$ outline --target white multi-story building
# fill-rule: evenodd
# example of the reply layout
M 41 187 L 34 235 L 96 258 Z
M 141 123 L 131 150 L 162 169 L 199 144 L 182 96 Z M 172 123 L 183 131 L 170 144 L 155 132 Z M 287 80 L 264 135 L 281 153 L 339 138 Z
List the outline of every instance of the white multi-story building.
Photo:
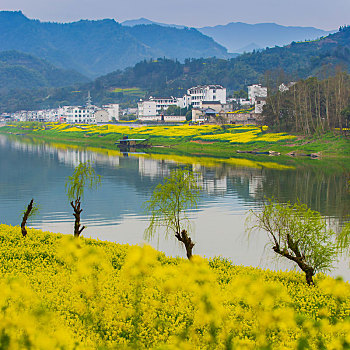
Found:
M 139 102 L 138 103 L 138 110 L 137 114 L 138 118 L 153 116 L 156 116 L 156 102 L 154 101 L 141 101 Z
M 267 87 L 264 87 L 260 84 L 253 84 L 255 85 L 248 86 L 248 98 L 250 102 L 251 105 L 255 105 L 256 96 L 257 97 L 267 97 Z
M 193 87 L 187 90 L 187 97 L 188 105 L 192 105 L 194 107 L 199 107 L 202 100 L 203 101 L 218 101 L 222 104 L 226 104 L 226 89 L 220 85 L 206 85 L 200 86 Z
M 64 117 L 67 123 L 87 123 L 87 124 L 96 122 L 94 116 L 95 108 L 80 107 L 65 106 L 63 109 L 62 117 Z
M 178 104 L 177 98 L 172 97 L 168 98 L 155 98 L 151 96 L 149 99 L 150 101 L 154 101 L 156 104 L 156 115 L 160 115 L 165 113 L 164 112 L 168 109 L 168 107 L 173 105 L 175 106 L 179 105 Z
M 177 98 L 172 97 L 168 98 L 155 98 L 151 96 L 148 101 L 140 101 L 138 104 L 138 116 L 139 118 L 151 116 L 158 116 L 164 114 L 164 113 L 168 108 L 168 107 L 173 105 L 177 106 L 178 105 Z

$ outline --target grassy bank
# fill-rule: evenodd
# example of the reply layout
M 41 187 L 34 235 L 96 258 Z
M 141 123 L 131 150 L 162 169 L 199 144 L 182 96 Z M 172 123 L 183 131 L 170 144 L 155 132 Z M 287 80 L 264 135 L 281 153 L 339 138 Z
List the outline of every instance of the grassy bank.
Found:
M 227 157 L 237 155 L 237 150 L 244 151 L 274 151 L 286 154 L 293 152 L 305 154 L 318 153 L 326 157 L 350 157 L 350 141 L 343 136 L 330 133 L 322 136 L 305 138 L 283 133 L 270 133 L 255 126 L 244 126 L 240 125 L 234 126 L 218 126 L 214 125 L 194 126 L 185 125 L 181 126 L 150 126 L 132 127 L 125 125 L 106 125 L 102 126 L 88 125 L 77 125 L 46 123 L 17 123 L 0 128 L 0 132 L 5 133 L 23 134 L 53 140 L 91 146 L 101 146 L 111 148 L 115 147 L 115 142 L 125 136 L 132 138 L 147 138 L 153 146 L 152 152 L 160 153 L 179 152 L 185 154 Z
M 293 272 L 278 272 L 234 265 L 225 259 L 206 260 L 196 256 L 192 263 L 182 259 L 167 257 L 149 247 L 128 246 L 31 230 L 25 240 L 21 235 L 20 228 L 0 225 L 0 321 L 0 349 L 7 349 L 224 349 L 317 348 L 340 349 L 350 347 L 350 292 L 350 285 L 320 274 L 316 278 L 316 286 L 310 287 L 305 284 L 303 275 Z

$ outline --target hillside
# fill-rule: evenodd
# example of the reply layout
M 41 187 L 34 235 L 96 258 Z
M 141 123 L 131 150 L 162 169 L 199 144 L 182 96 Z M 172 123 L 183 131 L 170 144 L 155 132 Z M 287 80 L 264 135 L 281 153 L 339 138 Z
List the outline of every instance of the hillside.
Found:
M 0 51 L 15 50 L 29 53 L 44 59 L 61 68 L 74 69 L 87 76 L 94 77 L 132 65 L 146 58 L 167 57 L 181 60 L 187 57 L 229 57 L 226 49 L 195 29 L 180 29 L 155 25 L 130 27 L 123 26 L 111 19 L 107 19 L 95 21 L 83 20 L 71 23 L 59 23 L 43 22 L 29 19 L 20 12 L 1 11 L 0 16 Z
M 30 89 L 44 87 L 58 87 L 71 85 L 79 83 L 87 82 L 88 78 L 73 70 L 65 70 L 54 67 L 53 65 L 45 61 L 31 55 L 22 53 L 15 51 L 4 51 L 0 53 L 0 91 L 22 88 L 23 89 Z
M 144 60 L 124 70 L 119 70 L 98 78 L 93 82 L 81 85 L 78 89 L 67 88 L 51 91 L 48 95 L 47 91 L 30 91 L 32 107 L 49 106 L 68 104 L 82 104 L 89 89 L 92 93 L 93 101 L 98 104 L 111 102 L 134 103 L 144 95 L 161 96 L 182 96 L 189 87 L 199 84 L 220 84 L 224 86 L 230 91 L 245 89 L 247 85 L 260 82 L 265 84 L 266 72 L 284 70 L 283 80 L 294 81 L 312 76 L 323 78 L 333 74 L 337 67 L 350 71 L 350 27 L 345 27 L 338 32 L 318 40 L 306 42 L 293 42 L 286 46 L 273 48 L 241 55 L 235 58 L 227 59 L 210 58 L 206 59 L 187 59 L 182 63 L 178 61 L 168 59 Z M 16 106 L 22 106 L 18 93 L 11 93 L 0 96 L 0 111 L 11 111 L 16 110 Z M 124 88 L 137 88 L 140 93 L 131 96 Z M 150 31 L 153 26 L 148 26 Z
M 182 94 L 186 88 L 196 84 L 217 83 L 234 90 L 242 88 L 249 84 L 263 81 L 265 72 L 274 70 L 281 69 L 288 75 L 291 80 L 303 79 L 312 76 L 331 74 L 338 65 L 348 70 L 350 66 L 350 27 L 345 27 L 341 31 L 318 40 L 298 43 L 294 42 L 284 47 L 280 47 L 244 54 L 230 60 L 218 59 L 207 59 L 187 60 L 183 63 L 168 60 L 144 61 L 122 72 L 114 72 L 99 78 L 91 86 L 102 85 L 107 88 L 116 86 L 121 87 L 134 86 L 148 90 L 152 94 L 167 90 L 175 96 Z

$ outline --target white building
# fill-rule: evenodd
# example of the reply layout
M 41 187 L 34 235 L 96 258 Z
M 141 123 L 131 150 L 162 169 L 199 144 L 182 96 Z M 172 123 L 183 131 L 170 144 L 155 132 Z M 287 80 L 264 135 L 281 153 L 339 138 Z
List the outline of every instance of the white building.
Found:
M 193 87 L 187 90 L 187 94 L 188 98 L 187 99 L 188 105 L 192 105 L 194 107 L 200 107 L 201 101 L 220 101 L 221 104 L 226 104 L 226 88 L 224 88 L 220 85 L 206 85 L 200 86 Z
M 154 101 L 156 104 L 156 115 L 160 115 L 165 113 L 163 112 L 167 110 L 169 106 L 177 106 L 178 104 L 177 98 L 172 97 L 168 98 L 155 98 L 151 96 L 149 100 L 152 101 Z
M 260 84 L 253 84 L 255 85 L 248 86 L 248 98 L 250 102 L 251 105 L 255 105 L 255 101 L 256 97 L 267 97 L 267 87 L 264 87 Z
M 119 104 L 109 104 L 107 105 L 103 105 L 102 109 L 107 111 L 109 120 L 107 121 L 112 121 L 113 119 L 114 118 L 117 122 L 119 119 Z
M 226 88 L 224 88 L 220 85 L 205 85 L 203 86 L 199 86 L 193 87 L 187 90 L 187 95 L 185 95 L 181 98 L 169 97 L 171 98 L 155 98 L 151 96 L 148 101 L 140 101 L 138 104 L 138 117 L 140 118 L 148 116 L 158 116 L 163 114 L 167 110 L 169 106 L 177 106 L 181 108 L 186 108 L 191 105 L 195 108 L 200 107 L 203 101 L 211 102 L 215 101 L 225 105 L 226 101 Z
M 84 123 L 88 124 L 96 122 L 94 116 L 95 108 L 80 107 L 64 106 L 63 109 L 62 117 L 65 118 L 66 122 L 69 123 Z
M 186 117 L 184 116 L 175 116 L 157 115 L 151 115 L 149 116 L 139 116 L 139 119 L 140 121 L 153 122 L 159 121 L 173 123 L 184 122 L 186 121 Z
M 256 97 L 255 100 L 255 107 L 254 105 L 255 109 L 255 113 L 260 114 L 263 112 L 263 107 L 266 103 L 266 97 Z
M 286 84 L 283 83 L 279 85 L 279 91 L 282 92 L 288 91 L 292 86 L 296 84 L 296 82 L 290 82 Z
M 157 116 L 156 109 L 156 102 L 154 101 L 142 101 L 138 102 L 138 110 L 137 115 L 140 120 L 143 117 Z
M 107 110 L 103 109 L 99 109 L 101 110 L 97 110 L 94 114 L 94 118 L 96 123 L 107 123 L 111 121 L 111 119 Z

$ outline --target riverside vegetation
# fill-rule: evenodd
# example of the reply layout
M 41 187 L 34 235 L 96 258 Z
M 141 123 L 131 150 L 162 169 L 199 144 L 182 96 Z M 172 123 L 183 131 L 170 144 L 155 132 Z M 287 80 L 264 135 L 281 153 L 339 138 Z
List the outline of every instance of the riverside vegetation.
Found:
M 103 146 L 107 148 L 115 148 L 115 142 L 125 136 L 132 138 L 148 138 L 153 146 L 163 146 L 152 148 L 152 153 L 169 153 L 173 151 L 184 153 L 230 157 L 238 150 L 249 151 L 253 150 L 266 151 L 272 150 L 286 154 L 292 151 L 299 153 L 314 153 L 321 152 L 323 156 L 350 156 L 350 144 L 347 137 L 336 132 L 331 132 L 321 135 L 315 135 L 307 137 L 299 137 L 283 132 L 276 133 L 268 132 L 267 128 L 250 125 L 225 125 L 221 126 L 215 125 L 191 126 L 186 124 L 177 126 L 137 126 L 125 124 L 121 125 L 112 124 L 100 126 L 84 124 L 71 125 L 67 124 L 31 122 L 19 122 L 9 124 L 0 128 L 1 133 L 23 134 L 51 140 L 95 146 Z
M 29 229 L 27 237 L 23 238 L 19 227 L 0 225 L 0 289 L 0 348 L 5 349 L 219 349 L 308 349 L 341 349 L 350 347 L 350 287 L 348 283 L 319 274 L 315 276 L 315 286 L 308 286 L 298 272 L 275 272 L 248 267 L 236 266 L 224 259 L 218 258 L 207 260 L 194 255 L 191 261 L 167 257 L 147 246 L 143 247 L 120 245 L 113 243 L 56 234 Z

